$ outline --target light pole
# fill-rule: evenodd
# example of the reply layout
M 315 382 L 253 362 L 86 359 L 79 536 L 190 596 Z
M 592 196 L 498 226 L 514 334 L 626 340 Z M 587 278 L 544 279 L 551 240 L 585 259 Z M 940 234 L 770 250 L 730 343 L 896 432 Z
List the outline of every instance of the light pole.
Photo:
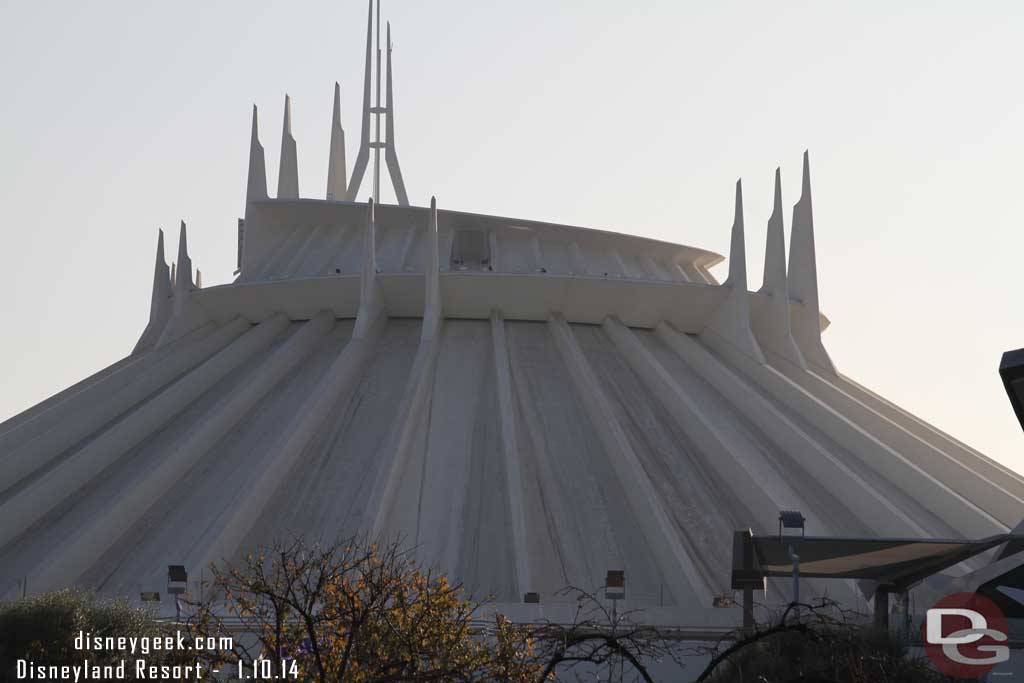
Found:
M 784 529 L 800 529 L 800 538 L 804 537 L 805 529 L 805 517 L 798 511 L 794 511 L 784 510 L 779 512 L 779 538 L 782 539 Z M 799 555 L 795 552 L 796 540 L 788 546 L 788 554 L 793 566 L 793 603 L 799 603 Z
M 176 611 L 176 621 L 180 622 L 181 607 L 180 604 L 180 596 L 186 592 L 187 586 L 187 571 L 183 565 L 168 565 L 168 574 L 167 593 L 174 596 Z
M 605 597 L 613 603 L 612 617 L 613 623 L 617 617 L 617 601 L 625 598 L 625 591 L 624 587 L 625 583 L 624 574 L 624 570 L 608 570 L 606 574 Z

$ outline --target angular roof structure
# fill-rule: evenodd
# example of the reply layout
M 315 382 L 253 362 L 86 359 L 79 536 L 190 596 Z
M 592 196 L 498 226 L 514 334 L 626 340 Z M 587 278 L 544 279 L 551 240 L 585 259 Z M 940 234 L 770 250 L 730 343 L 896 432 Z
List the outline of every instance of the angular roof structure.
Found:
M 204 288 L 189 256 L 186 225 L 181 224 L 174 264 L 167 266 L 162 232 L 158 235 L 150 318 L 132 354 L 0 425 L 0 593 L 37 592 L 74 583 L 128 596 L 162 588 L 168 565 L 184 565 L 196 581 L 206 566 L 288 533 L 327 538 L 363 532 L 404 536 L 421 559 L 512 606 L 529 590 L 541 593 L 540 605 L 519 605 L 540 616 L 562 586 L 601 586 L 607 570 L 625 570 L 628 604 L 658 611 L 668 623 L 715 623 L 714 597 L 730 591 L 732 536 L 737 528 L 772 535 L 779 510 L 800 510 L 814 534 L 831 536 L 978 539 L 1004 533 L 1024 518 L 1024 479 L 841 374 L 822 344 L 808 154 L 786 255 L 782 180 L 777 170 L 762 288 L 752 291 L 746 270 L 742 187 L 737 181 L 727 280 L 720 284 L 708 269 L 723 258 L 707 250 L 601 230 L 463 212 L 408 200 L 395 149 L 390 38 L 386 47 L 385 103 L 371 101 L 371 1 L 361 143 L 349 176 L 336 86 L 326 199 L 301 196 L 287 99 L 277 197 L 270 198 L 254 107 L 244 220 L 240 220 L 237 280 Z M 354 202 L 372 158 L 372 197 L 379 198 L 381 150 L 399 201 L 393 206 Z M 807 584 L 849 602 L 863 601 L 855 583 Z

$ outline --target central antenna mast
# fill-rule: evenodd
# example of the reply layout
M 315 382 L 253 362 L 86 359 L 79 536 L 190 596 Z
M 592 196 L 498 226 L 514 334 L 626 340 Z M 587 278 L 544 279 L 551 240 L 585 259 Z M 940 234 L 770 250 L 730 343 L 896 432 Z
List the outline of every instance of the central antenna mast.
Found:
M 382 50 L 380 44 L 380 0 L 377 0 L 376 17 L 376 73 L 375 77 L 376 91 L 376 104 L 371 105 L 372 87 L 372 60 L 374 53 L 374 0 L 369 0 L 363 100 L 362 135 L 359 149 L 346 195 L 347 201 L 355 201 L 369 161 L 369 149 L 374 149 L 374 171 L 372 194 L 375 203 L 380 203 L 380 150 L 384 149 L 384 156 L 398 204 L 404 206 L 409 204 L 394 145 L 393 91 L 391 57 L 392 49 L 390 34 L 390 23 L 387 24 L 386 41 L 386 98 L 382 107 Z M 386 115 L 385 140 L 381 140 L 381 115 Z M 370 140 L 370 118 L 372 114 L 375 123 L 374 140 Z

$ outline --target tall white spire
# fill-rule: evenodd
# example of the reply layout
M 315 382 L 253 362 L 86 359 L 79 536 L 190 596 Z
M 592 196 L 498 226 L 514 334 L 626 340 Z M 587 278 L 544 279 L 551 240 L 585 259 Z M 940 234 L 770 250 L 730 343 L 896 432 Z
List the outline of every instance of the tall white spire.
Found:
M 410 205 L 398 162 L 394 144 L 393 103 L 393 88 L 391 62 L 390 24 L 387 25 L 386 101 L 382 104 L 381 82 L 380 1 L 377 2 L 377 47 L 374 51 L 374 0 L 369 0 L 365 61 L 361 137 L 360 145 L 349 183 L 346 199 L 355 201 L 368 166 L 370 150 L 374 149 L 375 157 L 373 185 L 371 193 L 379 204 L 380 150 L 384 148 L 384 160 L 388 168 L 398 204 L 405 206 Z M 376 106 L 372 105 L 374 74 L 372 68 L 374 53 L 377 57 L 376 84 Z M 386 116 L 385 127 L 385 140 L 381 140 L 380 116 Z M 376 117 L 375 139 L 371 140 L 371 116 Z
M 246 199 L 247 203 L 254 200 L 267 198 L 267 188 L 264 149 L 259 140 L 258 133 L 258 114 L 256 105 L 254 103 L 252 113 L 252 121 Z
M 158 240 L 154 270 L 149 320 L 132 353 L 139 352 L 155 345 L 171 314 L 172 304 L 171 273 L 165 259 L 164 242 L 164 235 L 162 229 L 158 231 Z
M 774 197 L 773 210 L 767 225 L 767 232 L 763 282 L 760 292 L 771 295 L 781 290 L 784 295 L 787 290 L 786 273 L 786 260 L 784 230 L 782 212 L 781 177 L 781 171 L 778 167 L 775 172 Z
M 286 93 L 284 112 L 277 198 L 282 199 L 299 197 L 296 141 L 292 134 L 291 117 L 291 105 L 290 98 Z
M 180 224 L 180 229 L 177 260 L 177 266 L 174 287 L 174 296 L 183 299 L 194 287 L 192 271 L 192 262 L 188 252 L 187 239 L 187 230 L 185 222 L 182 220 Z
M 193 280 L 192 262 L 188 252 L 186 223 L 181 220 L 176 266 L 173 270 L 172 301 L 171 314 L 154 347 L 159 348 L 185 334 L 206 319 L 205 314 L 190 304 L 191 294 L 196 287 Z
M 347 190 L 345 136 L 341 121 L 340 84 L 335 83 L 333 111 L 330 142 L 328 175 L 326 196 L 327 200 L 340 200 L 345 199 Z
M 725 285 L 743 290 L 747 289 L 744 225 L 741 179 L 736 182 L 734 214 L 734 221 L 731 231 L 729 266 L 729 273 Z
M 716 337 L 723 340 L 763 364 L 765 359 L 751 329 L 749 295 L 747 283 L 742 191 L 741 181 L 737 179 L 735 196 L 734 221 L 732 228 L 729 261 L 729 276 L 721 288 L 728 290 L 723 301 L 718 306 L 701 335 Z
M 763 283 L 760 293 L 770 298 L 766 305 L 758 307 L 752 316 L 751 322 L 757 339 L 763 350 L 772 352 L 801 368 L 806 368 L 806 363 L 792 336 L 790 317 L 790 304 L 788 290 L 780 169 L 776 168 L 773 212 L 768 220 Z
M 836 374 L 835 367 L 821 341 L 821 323 L 818 290 L 812 203 L 808 151 L 803 154 L 803 172 L 801 197 L 794 206 L 789 261 L 789 294 L 798 304 L 792 315 L 793 336 L 806 361 L 817 369 Z
M 170 285 L 170 274 L 168 265 L 165 259 L 164 234 L 162 229 L 158 229 L 158 241 L 155 261 L 153 287 L 152 298 L 151 303 L 155 304 L 171 296 Z
M 366 39 L 362 117 L 361 122 L 361 138 L 360 145 L 354 165 L 346 196 L 347 201 L 355 201 L 369 161 L 370 138 L 371 132 L 370 127 L 372 87 L 371 79 L 372 75 L 373 23 L 373 0 L 369 0 Z
M 385 159 L 398 204 L 404 206 L 408 206 L 409 202 L 398 160 L 395 145 L 393 95 L 392 66 L 392 47 L 390 29 L 390 22 L 388 22 L 386 37 L 387 42 L 386 79 L 386 108 L 387 112 L 386 125 Z

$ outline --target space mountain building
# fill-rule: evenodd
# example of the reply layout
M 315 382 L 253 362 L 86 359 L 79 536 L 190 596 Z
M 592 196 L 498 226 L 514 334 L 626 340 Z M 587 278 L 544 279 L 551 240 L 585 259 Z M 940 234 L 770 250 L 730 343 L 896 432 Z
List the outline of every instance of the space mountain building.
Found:
M 74 584 L 129 597 L 164 589 L 168 565 L 185 565 L 193 583 L 207 567 L 292 533 L 325 540 L 360 533 L 404 537 L 419 559 L 448 572 L 519 619 L 549 617 L 562 608 L 559 588 L 602 586 L 607 570 L 625 570 L 626 604 L 676 626 L 736 622 L 736 609 L 715 609 L 716 597 L 730 594 L 733 532 L 776 535 L 779 510 L 800 510 L 809 534 L 858 537 L 977 539 L 1005 533 L 1024 519 L 1024 479 L 840 373 L 821 341 L 827 321 L 819 310 L 811 177 L 806 153 L 786 252 L 782 184 L 776 170 L 762 286 L 752 290 L 745 267 L 745 226 L 740 182 L 736 187 L 727 280 L 719 283 L 708 269 L 724 259 L 705 249 L 602 230 L 459 211 L 409 200 L 396 151 L 391 43 L 375 49 L 370 4 L 360 142 L 350 174 L 336 86 L 325 200 L 299 195 L 296 145 L 286 98 L 277 195 L 270 197 L 254 107 L 244 217 L 238 224 L 238 272 L 234 283 L 205 287 L 191 261 L 184 223 L 169 267 L 162 232 L 157 240 L 150 318 L 131 354 L 0 425 L 0 596 L 31 594 Z M 869 604 L 858 582 L 807 580 L 805 590 L 853 605 Z M 385 166 L 398 203 L 355 202 L 365 182 L 377 198 Z M 771 580 L 766 599 L 785 601 L 788 583 Z M 949 571 L 964 573 L 979 565 L 965 563 Z

